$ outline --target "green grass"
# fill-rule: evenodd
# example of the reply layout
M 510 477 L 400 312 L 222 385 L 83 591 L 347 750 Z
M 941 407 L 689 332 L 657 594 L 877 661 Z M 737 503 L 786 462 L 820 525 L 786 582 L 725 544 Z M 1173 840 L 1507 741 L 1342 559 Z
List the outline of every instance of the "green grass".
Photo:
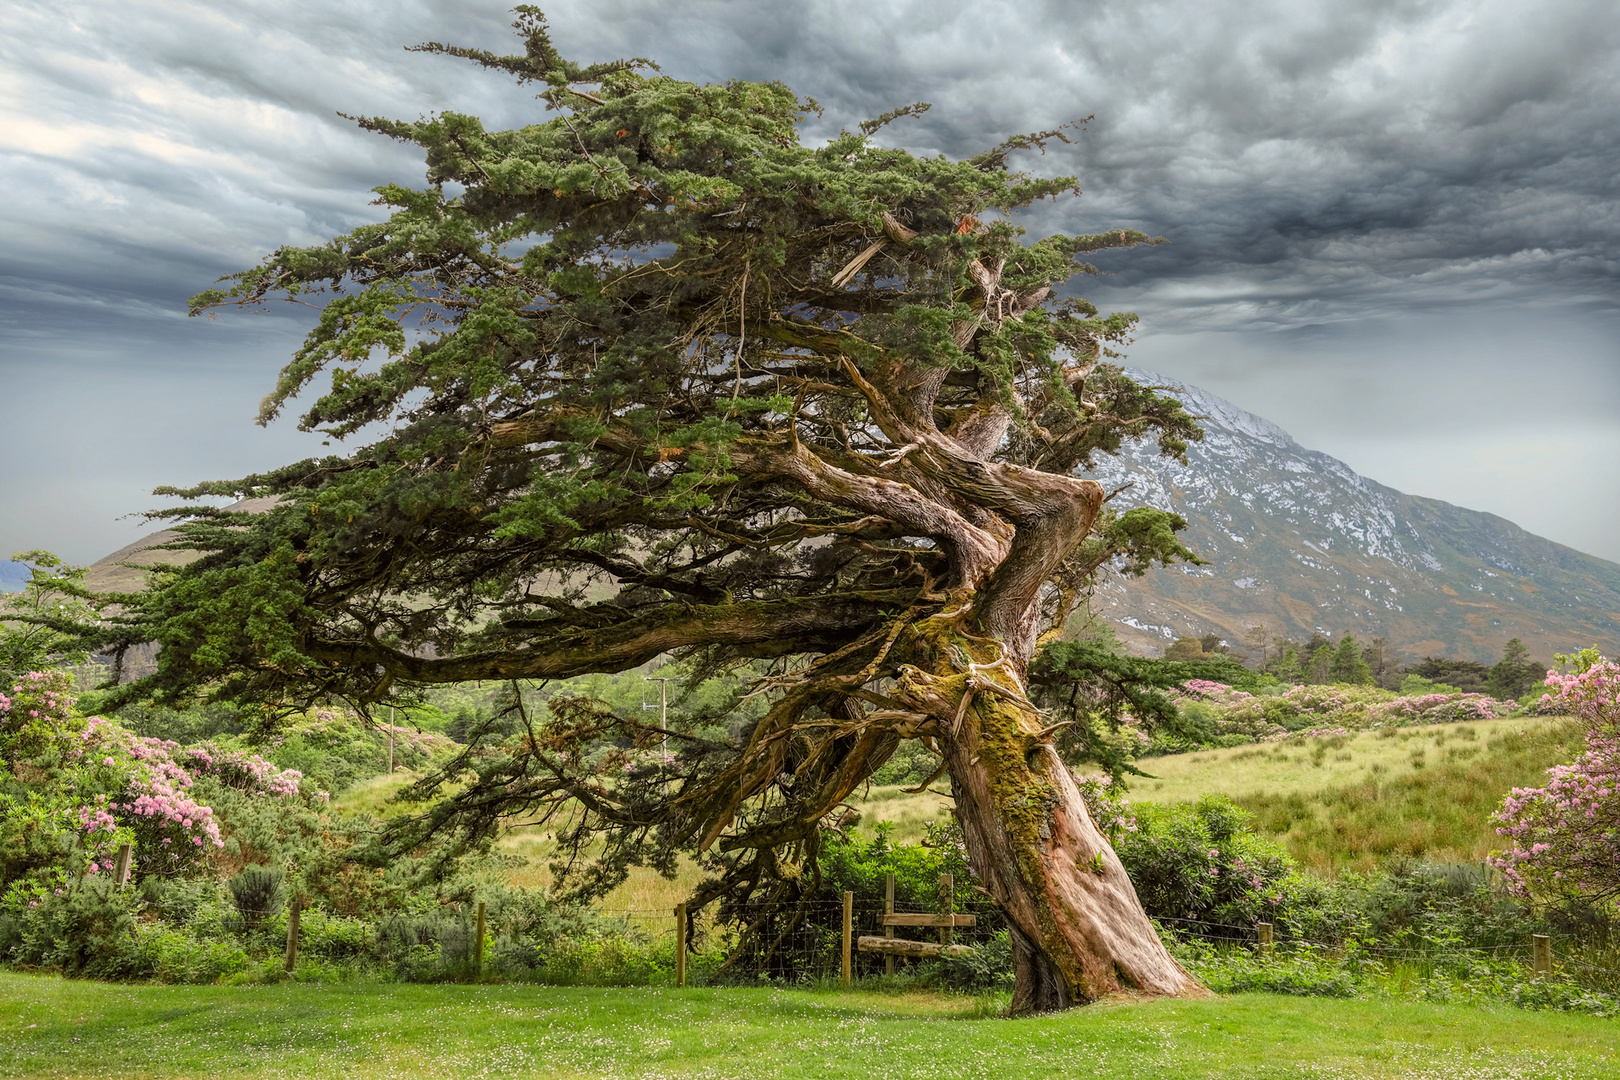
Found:
M 1594 1078 L 1620 1075 L 1620 1024 L 1583 1016 L 1378 1000 L 1331 1001 L 1254 994 L 1194 1002 L 1112 1003 L 1040 1018 L 1004 1020 L 988 1016 L 981 1000 L 940 995 L 771 989 L 607 989 L 385 984 L 188 987 L 114 985 L 0 973 L 0 1075 L 15 1077 L 550 1077 L 811 1078 L 815 1080 L 943 1078 L 1152 1077 Z
M 914 794 L 906 792 L 901 785 L 871 787 L 851 798 L 850 803 L 860 809 L 863 816 L 859 826 L 863 833 L 869 835 L 877 823 L 886 822 L 892 826 L 891 841 L 898 843 L 916 843 L 925 836 L 925 821 L 947 821 L 951 819 L 950 799 L 931 790 Z M 948 788 L 948 781 L 934 783 L 934 788 Z
M 425 806 L 420 804 L 392 802 L 394 796 L 408 785 L 420 779 L 423 774 L 405 769 L 398 769 L 393 774 L 382 773 L 353 784 L 332 799 L 331 806 L 334 811 L 345 814 L 368 813 L 381 817 L 390 817 L 404 813 L 420 812 Z
M 1419 857 L 1441 862 L 1475 861 L 1502 844 L 1487 820 L 1512 786 L 1542 786 L 1548 766 L 1571 760 L 1580 749 L 1578 724 L 1564 718 L 1527 718 L 1381 730 L 1344 737 L 1298 740 L 1150 759 L 1138 763 L 1156 779 L 1132 778 L 1129 798 L 1164 803 L 1192 801 L 1208 793 L 1225 793 L 1255 815 L 1255 831 L 1281 839 L 1301 865 L 1320 873 L 1374 869 L 1397 857 Z

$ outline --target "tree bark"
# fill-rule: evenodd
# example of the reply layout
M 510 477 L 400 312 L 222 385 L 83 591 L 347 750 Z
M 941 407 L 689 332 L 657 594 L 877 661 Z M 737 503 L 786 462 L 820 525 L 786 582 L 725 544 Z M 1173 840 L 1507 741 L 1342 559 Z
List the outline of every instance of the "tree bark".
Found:
M 939 717 L 939 742 L 952 777 L 956 816 L 963 830 L 970 865 L 1008 920 L 1016 958 L 1013 1013 L 1060 1010 L 1124 990 L 1151 996 L 1206 996 L 1208 991 L 1170 956 L 1151 924 L 1120 860 L 1090 817 L 1074 779 L 1041 727 L 1039 713 L 1011 688 L 1007 671 L 970 662 L 966 674 L 953 671 L 952 653 L 977 652 L 947 632 L 937 640 L 935 673 L 909 667 L 902 672 L 901 693 Z

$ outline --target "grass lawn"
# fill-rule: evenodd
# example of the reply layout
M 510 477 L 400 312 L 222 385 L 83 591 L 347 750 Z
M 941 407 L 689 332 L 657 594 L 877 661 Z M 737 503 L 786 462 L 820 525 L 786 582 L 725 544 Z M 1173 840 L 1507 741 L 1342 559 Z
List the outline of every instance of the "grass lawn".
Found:
M 935 995 L 776 989 L 627 989 L 371 984 L 198 987 L 116 985 L 0 972 L 0 1075 L 11 1077 L 533 1077 L 810 1078 L 986 1078 L 1358 1077 L 1611 1079 L 1620 1074 L 1620 1023 L 1583 1016 L 1377 1000 L 1351 1001 L 1248 995 L 1208 1001 L 1103 1004 L 1054 1016 L 1007 1021 L 989 1016 L 983 1000 Z

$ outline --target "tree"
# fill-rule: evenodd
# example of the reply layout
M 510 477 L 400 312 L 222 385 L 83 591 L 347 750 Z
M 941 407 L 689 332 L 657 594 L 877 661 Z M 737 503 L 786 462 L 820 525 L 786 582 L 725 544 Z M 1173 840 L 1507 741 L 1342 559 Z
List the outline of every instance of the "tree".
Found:
M 30 565 L 29 575 L 21 592 L 0 597 L 0 691 L 9 690 L 24 674 L 63 665 L 82 664 L 89 656 L 79 639 L 84 624 L 95 617 L 93 611 L 83 598 L 86 568 L 69 565 L 48 551 L 37 550 L 14 554 L 11 561 Z
M 1269 647 L 1272 637 L 1270 630 L 1267 626 L 1261 624 L 1249 628 L 1244 637 L 1244 644 L 1250 647 L 1257 655 L 1256 670 L 1266 671 L 1272 659 L 1270 654 Z
M 1172 642 L 1166 649 L 1164 658 L 1173 661 L 1182 661 L 1197 660 L 1205 655 L 1205 650 L 1198 638 L 1181 637 Z
M 1385 689 L 1393 689 L 1399 685 L 1400 672 L 1399 665 L 1390 653 L 1387 640 L 1382 637 L 1375 637 L 1362 651 L 1362 658 L 1367 664 L 1373 683 Z
M 1292 642 L 1278 641 L 1279 655 L 1274 659 L 1267 670 L 1282 682 L 1296 685 L 1305 682 L 1304 670 L 1300 662 L 1298 649 Z
M 1329 682 L 1335 650 L 1328 640 L 1324 639 L 1319 642 L 1314 642 L 1306 654 L 1308 658 L 1304 665 L 1304 681 L 1311 684 L 1323 684 Z
M 1528 650 L 1521 639 L 1513 638 L 1504 647 L 1503 658 L 1487 672 L 1485 683 L 1487 691 L 1496 698 L 1507 700 L 1517 700 L 1541 685 L 1548 669 L 1547 665 L 1530 659 Z
M 1334 651 L 1332 662 L 1329 668 L 1327 681 L 1357 685 L 1371 685 L 1373 681 L 1371 669 L 1362 656 L 1357 643 L 1352 635 L 1346 634 Z
M 1464 692 L 1485 692 L 1488 669 L 1485 665 L 1470 660 L 1429 656 L 1405 670 L 1407 674 L 1414 674 L 1433 682 L 1446 684 L 1455 687 Z
M 300 422 L 338 438 L 377 433 L 354 452 L 168 494 L 279 499 L 256 515 L 190 504 L 170 510 L 195 561 L 155 573 L 101 644 L 161 643 L 157 672 L 124 695 L 210 693 L 279 709 L 338 695 L 362 708 L 436 684 L 472 680 L 547 680 L 630 669 L 675 652 L 693 677 L 735 671 L 761 713 L 733 740 L 727 710 L 691 711 L 665 729 L 586 697 L 552 697 L 541 715 L 513 696 L 523 733 L 495 754 L 482 739 L 414 794 L 440 802 L 395 838 L 404 845 L 452 829 L 479 841 L 513 818 L 552 823 L 563 847 L 560 882 L 580 896 L 608 891 L 636 864 L 671 873 L 685 854 L 707 871 L 690 902 L 746 926 L 752 904 L 794 904 L 813 894 L 823 821 L 907 739 L 924 740 L 948 776 L 975 873 L 1009 919 L 1016 963 L 1015 1010 L 1054 1009 L 1129 987 L 1153 995 L 1203 992 L 1162 947 L 1119 861 L 1087 813 L 1046 716 L 1028 680 L 1043 634 L 1058 634 L 1100 573 L 1194 558 L 1176 537 L 1182 518 L 1143 507 L 1113 515 L 1098 484 L 1075 474 L 1128 439 L 1152 436 L 1170 457 L 1202 434 L 1182 408 L 1109 364 L 1137 321 L 1059 294 L 1090 252 L 1160 242 L 1126 228 L 1026 242 L 1013 214 L 1076 185 L 1013 171 L 1010 157 L 1068 139 L 1061 129 L 1022 135 L 960 162 L 879 146 L 876 133 L 926 105 L 897 109 L 815 148 L 800 145 L 796 124 L 817 106 L 777 84 L 696 85 L 661 76 L 643 59 L 581 66 L 558 55 L 539 11 L 518 8 L 522 56 L 426 44 L 536 85 L 553 118 L 499 133 L 455 112 L 411 122 L 362 117 L 362 127 L 424 148 L 428 185 L 376 189 L 392 216 L 314 248 L 284 248 L 192 301 L 193 314 L 284 297 L 318 305 L 317 321 L 262 408 L 267 423 L 324 372 L 331 381 Z M 673 763 L 649 752 L 667 738 Z

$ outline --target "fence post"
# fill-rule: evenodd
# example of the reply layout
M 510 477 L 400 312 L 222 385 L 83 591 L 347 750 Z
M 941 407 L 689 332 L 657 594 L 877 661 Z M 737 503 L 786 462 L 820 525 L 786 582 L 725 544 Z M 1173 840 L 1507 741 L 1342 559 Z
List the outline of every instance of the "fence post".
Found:
M 129 878 L 132 858 L 132 846 L 128 843 L 123 843 L 118 850 L 115 881 L 120 889 L 124 888 Z
M 476 925 L 475 965 L 475 973 L 477 978 L 481 979 L 483 974 L 485 950 L 486 913 L 486 902 L 481 899 L 478 903 Z
M 686 983 L 687 939 L 687 905 L 683 903 L 676 906 L 674 910 L 676 921 L 676 939 L 675 978 L 677 987 L 684 987 Z
M 939 888 L 943 915 L 954 915 L 954 877 L 950 874 L 941 874 Z M 941 928 L 940 939 L 943 946 L 949 947 L 953 941 L 953 929 L 948 926 Z
M 845 891 L 843 895 L 841 952 L 841 984 L 846 987 L 851 986 L 852 976 L 852 925 L 853 891 Z
M 1533 935 L 1533 970 L 1538 974 L 1549 974 L 1552 969 L 1552 961 L 1550 935 Z
M 1273 925 L 1268 922 L 1256 923 L 1259 946 L 1259 951 L 1262 957 L 1269 958 L 1273 951 Z
M 294 970 L 297 956 L 300 910 L 301 905 L 299 897 L 295 895 L 289 902 L 289 911 L 288 932 L 285 959 L 285 970 L 290 973 Z
M 894 914 L 895 879 L 893 873 L 888 873 L 886 877 L 885 906 L 884 911 L 886 916 Z M 895 962 L 893 954 L 887 954 L 885 958 L 885 975 L 892 976 L 895 970 L 894 966 Z M 886 924 L 884 928 L 884 937 L 892 939 L 895 934 L 894 927 Z

